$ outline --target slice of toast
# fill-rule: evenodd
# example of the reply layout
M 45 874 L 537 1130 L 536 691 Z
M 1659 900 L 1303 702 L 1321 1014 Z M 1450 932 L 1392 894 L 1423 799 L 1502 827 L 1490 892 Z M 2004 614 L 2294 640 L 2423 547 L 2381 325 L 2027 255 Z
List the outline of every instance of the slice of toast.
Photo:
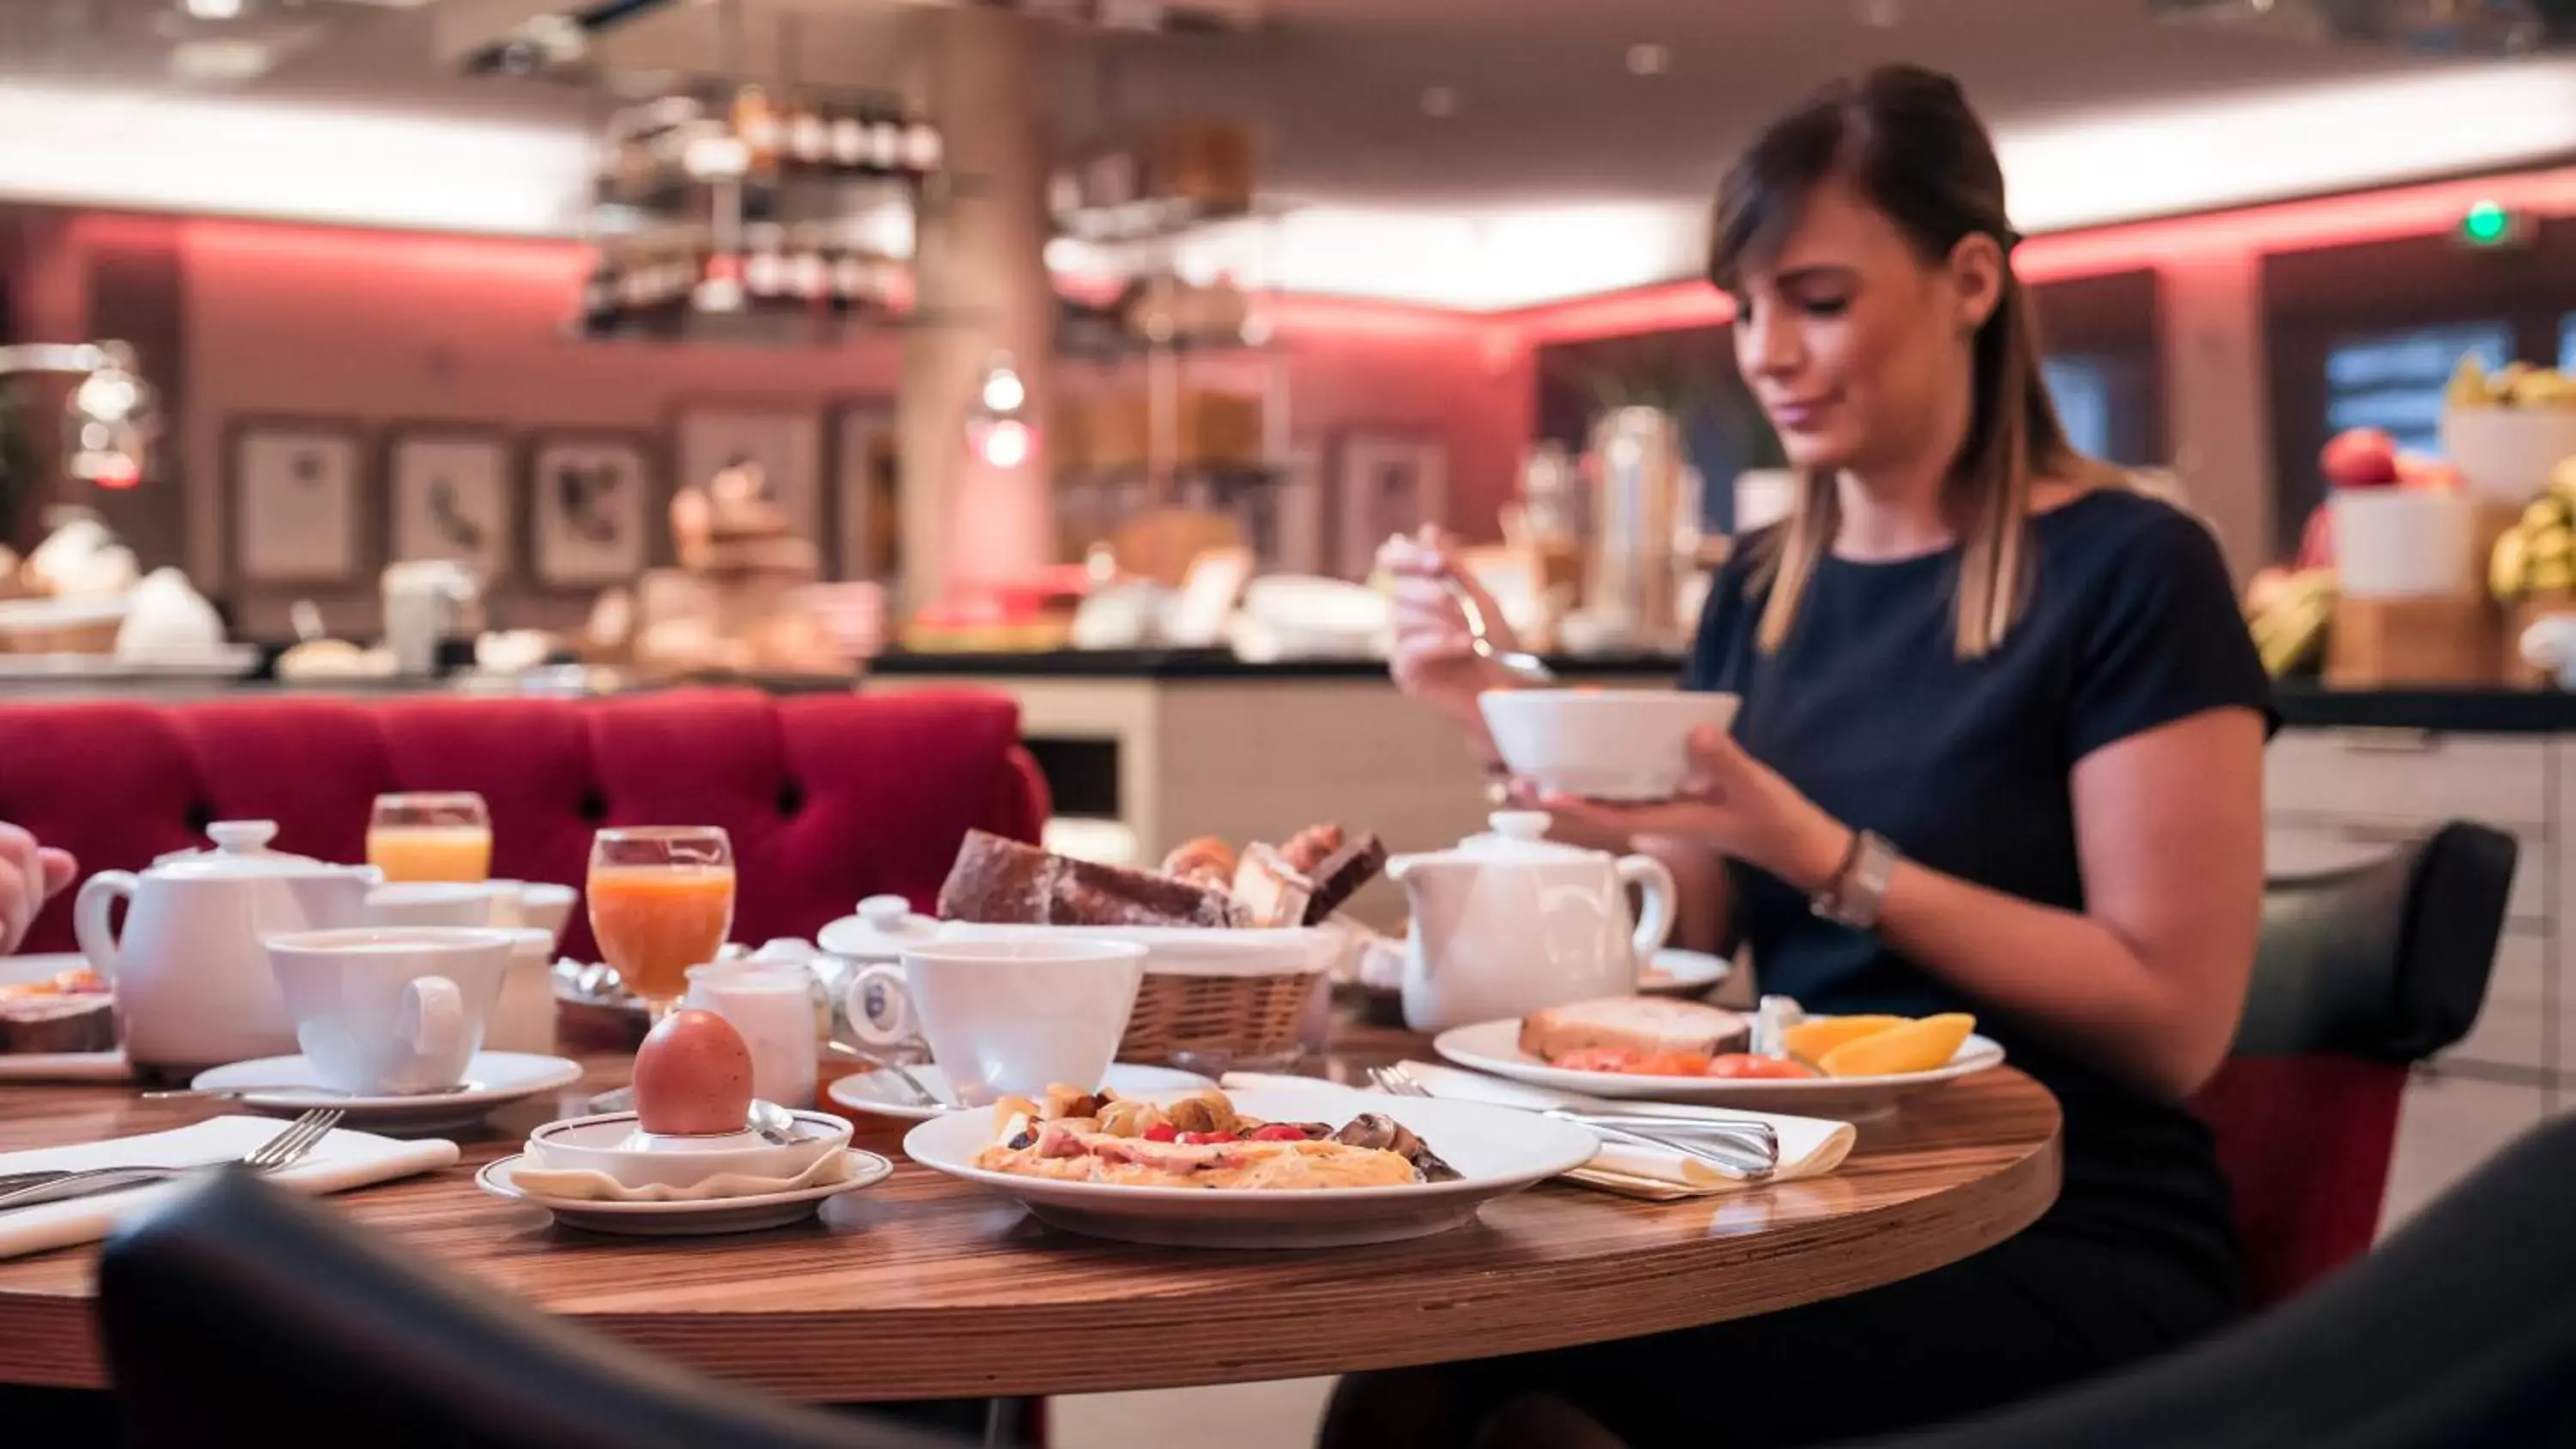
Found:
M 1687 1052 L 1712 1056 L 1742 1049 L 1750 1036 L 1750 1022 L 1742 1015 L 1702 1003 L 1651 997 L 1621 997 L 1578 1002 L 1534 1012 L 1522 1020 L 1519 1049 L 1545 1061 L 1582 1049 L 1606 1048 L 1640 1053 Z
M 1227 892 L 1166 876 L 1076 860 L 980 831 L 969 831 L 940 894 L 937 908 L 944 919 L 975 923 L 1080 926 L 1184 926 L 1238 928 L 1246 924 L 1246 913 Z

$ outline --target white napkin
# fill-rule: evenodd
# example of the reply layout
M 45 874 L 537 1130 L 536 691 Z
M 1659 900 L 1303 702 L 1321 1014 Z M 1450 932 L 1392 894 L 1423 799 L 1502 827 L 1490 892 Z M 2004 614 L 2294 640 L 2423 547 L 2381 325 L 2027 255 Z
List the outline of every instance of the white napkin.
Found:
M 122 1048 L 99 1052 L 71 1053 L 0 1053 L 0 1083 L 41 1082 L 123 1081 L 131 1078 L 131 1067 Z
M 238 1159 L 288 1128 L 291 1119 L 235 1115 L 213 1118 L 182 1129 L 67 1146 L 0 1153 L 0 1173 L 136 1165 L 180 1166 Z M 272 1181 L 305 1192 L 328 1193 L 451 1166 L 460 1155 L 454 1142 L 436 1139 L 398 1141 L 351 1130 L 333 1130 L 296 1165 L 269 1175 Z M 106 1236 L 119 1222 L 171 1196 L 179 1183 L 153 1184 L 96 1196 L 0 1210 L 0 1259 L 94 1240 Z
M 1564 1093 L 1432 1063 L 1407 1062 L 1407 1072 L 1436 1097 L 1536 1112 L 1552 1108 L 1607 1114 L 1637 1114 L 1718 1120 L 1757 1120 L 1771 1125 L 1778 1139 L 1779 1164 L 1767 1184 L 1823 1175 L 1838 1169 L 1857 1139 L 1854 1127 L 1846 1122 L 1724 1108 L 1641 1101 L 1609 1100 Z M 1686 1155 L 1605 1141 L 1589 1168 L 1669 1185 L 1695 1193 L 1722 1193 L 1758 1185 L 1725 1176 Z M 1223 1082 L 1228 1087 L 1323 1085 L 1308 1079 L 1230 1073 Z
M 793 1178 L 765 1178 L 726 1173 L 684 1187 L 660 1186 L 629 1188 L 604 1173 L 583 1169 L 544 1168 L 533 1165 L 533 1159 L 525 1156 L 509 1176 L 512 1185 L 534 1198 L 582 1201 L 659 1202 L 703 1201 L 795 1191 L 845 1180 L 850 1174 L 850 1153 L 845 1149 L 830 1153 Z

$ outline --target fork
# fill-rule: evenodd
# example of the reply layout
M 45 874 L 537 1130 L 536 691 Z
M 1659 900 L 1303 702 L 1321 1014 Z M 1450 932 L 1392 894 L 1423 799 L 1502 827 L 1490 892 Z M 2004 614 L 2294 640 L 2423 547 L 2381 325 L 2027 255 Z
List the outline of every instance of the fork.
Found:
M 0 1209 L 86 1196 L 172 1179 L 219 1163 L 207 1163 L 181 1167 L 128 1166 L 73 1170 L 0 1192 Z M 281 1131 L 238 1159 L 238 1164 L 263 1175 L 291 1166 L 309 1154 L 345 1116 L 344 1109 L 316 1109 L 301 1114 Z
M 1603 1137 L 1657 1150 L 1678 1152 L 1730 1178 L 1749 1182 L 1767 1181 L 1777 1169 L 1776 1139 L 1748 1149 L 1727 1142 L 1724 1154 L 1716 1149 L 1716 1144 L 1655 1135 L 1618 1125 L 1614 1121 L 1552 1108 L 1541 1114 L 1579 1125 Z M 1435 1096 L 1400 1063 L 1390 1066 L 1368 1068 L 1371 1080 L 1389 1095 L 1429 1099 Z

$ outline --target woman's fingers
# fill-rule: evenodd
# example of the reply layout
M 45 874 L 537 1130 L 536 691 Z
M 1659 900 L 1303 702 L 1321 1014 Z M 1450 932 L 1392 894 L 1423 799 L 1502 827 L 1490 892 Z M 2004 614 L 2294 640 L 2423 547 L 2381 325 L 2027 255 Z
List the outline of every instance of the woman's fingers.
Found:
M 13 860 L 0 855 L 0 954 L 14 952 L 31 922 L 37 905 L 34 879 Z
M 40 847 L 37 854 L 42 874 L 44 894 L 49 898 L 67 888 L 77 876 L 78 869 L 77 860 L 70 852 L 50 847 Z

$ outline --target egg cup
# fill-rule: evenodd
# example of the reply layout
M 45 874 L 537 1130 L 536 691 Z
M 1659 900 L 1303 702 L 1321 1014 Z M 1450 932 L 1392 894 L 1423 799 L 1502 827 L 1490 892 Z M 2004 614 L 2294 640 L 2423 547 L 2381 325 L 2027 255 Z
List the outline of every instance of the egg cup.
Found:
M 564 1119 L 543 1125 L 532 1132 L 525 1147 L 530 1165 L 546 1169 L 590 1171 L 601 1174 L 630 1190 L 665 1187 L 683 1190 L 722 1174 L 770 1180 L 792 1180 L 848 1145 L 853 1129 L 847 1120 L 822 1112 L 792 1111 L 796 1139 L 778 1145 L 749 1130 L 703 1136 L 643 1133 L 637 1115 L 631 1111 Z

